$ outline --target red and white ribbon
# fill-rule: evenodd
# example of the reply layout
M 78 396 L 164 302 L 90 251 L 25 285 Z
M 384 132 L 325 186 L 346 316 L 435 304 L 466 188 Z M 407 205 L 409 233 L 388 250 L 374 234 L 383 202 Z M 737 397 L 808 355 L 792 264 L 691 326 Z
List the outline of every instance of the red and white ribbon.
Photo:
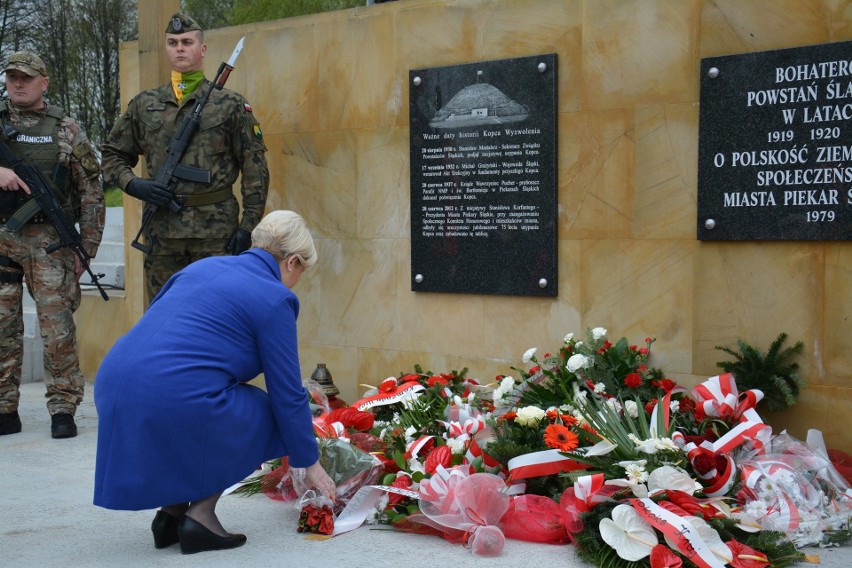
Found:
M 557 449 L 528 453 L 509 460 L 508 467 L 510 479 L 515 480 L 551 475 L 564 472 L 588 469 L 590 466 L 565 457 Z
M 674 543 L 679 552 L 700 568 L 724 568 L 727 563 L 715 555 L 712 550 L 689 521 L 657 505 L 652 499 L 631 499 L 631 504 L 634 508 L 648 523 L 668 537 L 668 541 Z

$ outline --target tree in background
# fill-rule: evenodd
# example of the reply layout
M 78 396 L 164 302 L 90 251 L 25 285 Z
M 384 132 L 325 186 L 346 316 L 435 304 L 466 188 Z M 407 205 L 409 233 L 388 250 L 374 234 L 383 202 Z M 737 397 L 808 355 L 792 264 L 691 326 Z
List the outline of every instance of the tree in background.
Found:
M 278 0 L 184 0 L 182 4 L 187 12 L 205 29 L 209 29 L 298 16 L 316 13 L 363 6 L 367 4 L 367 0 L 289 0 L 285 3 Z
M 97 147 L 108 133 L 120 111 L 118 60 L 118 44 L 136 37 L 136 2 L 132 0 L 0 0 L 0 54 L 3 60 L 16 51 L 26 49 L 37 53 L 46 63 L 51 79 L 47 95 L 50 103 L 63 107 L 87 132 Z M 1 94 L 5 96 L 5 83 Z

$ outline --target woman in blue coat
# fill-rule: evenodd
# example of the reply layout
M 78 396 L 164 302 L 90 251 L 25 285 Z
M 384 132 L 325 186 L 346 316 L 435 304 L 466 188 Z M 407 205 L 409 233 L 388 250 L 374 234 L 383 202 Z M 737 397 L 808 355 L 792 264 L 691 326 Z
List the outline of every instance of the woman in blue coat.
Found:
M 111 509 L 134 510 L 158 508 L 152 527 L 157 549 L 179 542 L 183 553 L 238 547 L 246 541 L 245 535 L 228 533 L 218 520 L 214 510 L 222 491 L 252 473 L 262 462 L 287 455 L 292 467 L 307 468 L 308 483 L 333 499 L 334 484 L 319 464 L 308 395 L 302 383 L 298 357 L 296 320 L 300 302 L 291 290 L 304 270 L 317 263 L 315 245 L 302 217 L 292 211 L 275 211 L 264 217 L 251 234 L 253 248 L 238 256 L 209 257 L 191 264 L 169 280 L 137 324 L 112 347 L 99 368 L 94 387 L 94 398 L 99 417 L 94 504 Z M 245 383 L 263 372 L 267 391 Z

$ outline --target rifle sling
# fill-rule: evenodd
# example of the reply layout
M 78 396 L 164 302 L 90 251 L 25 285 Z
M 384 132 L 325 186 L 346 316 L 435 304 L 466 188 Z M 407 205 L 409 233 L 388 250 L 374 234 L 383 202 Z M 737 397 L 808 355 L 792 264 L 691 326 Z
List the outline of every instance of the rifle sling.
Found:
M 232 188 L 227 188 L 216 191 L 200 194 L 181 194 L 175 195 L 174 199 L 179 205 L 189 207 L 196 207 L 214 204 L 227 200 L 233 195 Z
M 28 200 L 9 217 L 5 224 L 6 228 L 15 233 L 20 233 L 24 225 L 38 213 L 41 209 L 41 208 L 37 200 L 33 197 Z

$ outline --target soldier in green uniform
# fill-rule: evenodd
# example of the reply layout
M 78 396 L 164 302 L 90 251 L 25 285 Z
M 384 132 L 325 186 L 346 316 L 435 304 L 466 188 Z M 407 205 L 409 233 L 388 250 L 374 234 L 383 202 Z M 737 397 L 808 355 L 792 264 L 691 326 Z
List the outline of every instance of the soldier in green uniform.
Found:
M 182 122 L 212 83 L 204 77 L 202 66 L 207 49 L 200 26 L 185 13 L 175 13 L 166 27 L 166 52 L 172 71 L 172 82 L 157 88 L 144 91 L 133 98 L 115 125 L 102 149 L 102 165 L 107 186 L 118 186 L 128 194 L 146 202 L 146 207 L 157 206 L 146 244 L 153 249 L 144 259 L 144 270 L 149 303 L 170 277 L 191 262 L 208 256 L 240 253 L 250 247 L 250 233 L 262 217 L 268 192 L 269 176 L 261 130 L 249 104 L 241 95 L 226 89 L 214 89 L 201 113 L 200 124 L 180 163 L 210 171 L 211 183 L 179 180 L 174 187 L 175 201 L 183 207 L 176 213 L 167 206 L 171 196 L 166 186 L 153 180 L 165 158 L 169 142 Z M 132 170 L 141 154 L 145 157 L 146 177 L 137 177 Z M 232 187 L 241 174 L 242 215 Z
M 40 331 L 43 342 L 47 406 L 52 419 L 52 436 L 57 439 L 76 436 L 75 412 L 84 395 L 84 380 L 80 370 L 73 314 L 80 304 L 79 278 L 84 270 L 79 259 L 70 248 L 61 248 L 49 254 L 44 250 L 60 241 L 57 231 L 37 212 L 17 232 L 6 225 L 10 218 L 24 220 L 15 214 L 29 198 L 29 187 L 0 158 L 0 435 L 21 432 L 18 404 L 23 360 L 23 331 L 22 297 L 24 281 L 36 305 Z M 44 97 L 49 81 L 45 64 L 36 54 L 19 51 L 8 58 L 5 68 L 8 99 L 0 102 L 0 122 L 18 132 L 5 142 L 12 152 L 40 169 L 49 183 L 67 218 L 79 224 L 83 247 L 90 257 L 95 257 L 103 233 L 105 209 L 99 166 L 91 144 L 73 119 L 65 115 L 61 108 L 46 104 Z

